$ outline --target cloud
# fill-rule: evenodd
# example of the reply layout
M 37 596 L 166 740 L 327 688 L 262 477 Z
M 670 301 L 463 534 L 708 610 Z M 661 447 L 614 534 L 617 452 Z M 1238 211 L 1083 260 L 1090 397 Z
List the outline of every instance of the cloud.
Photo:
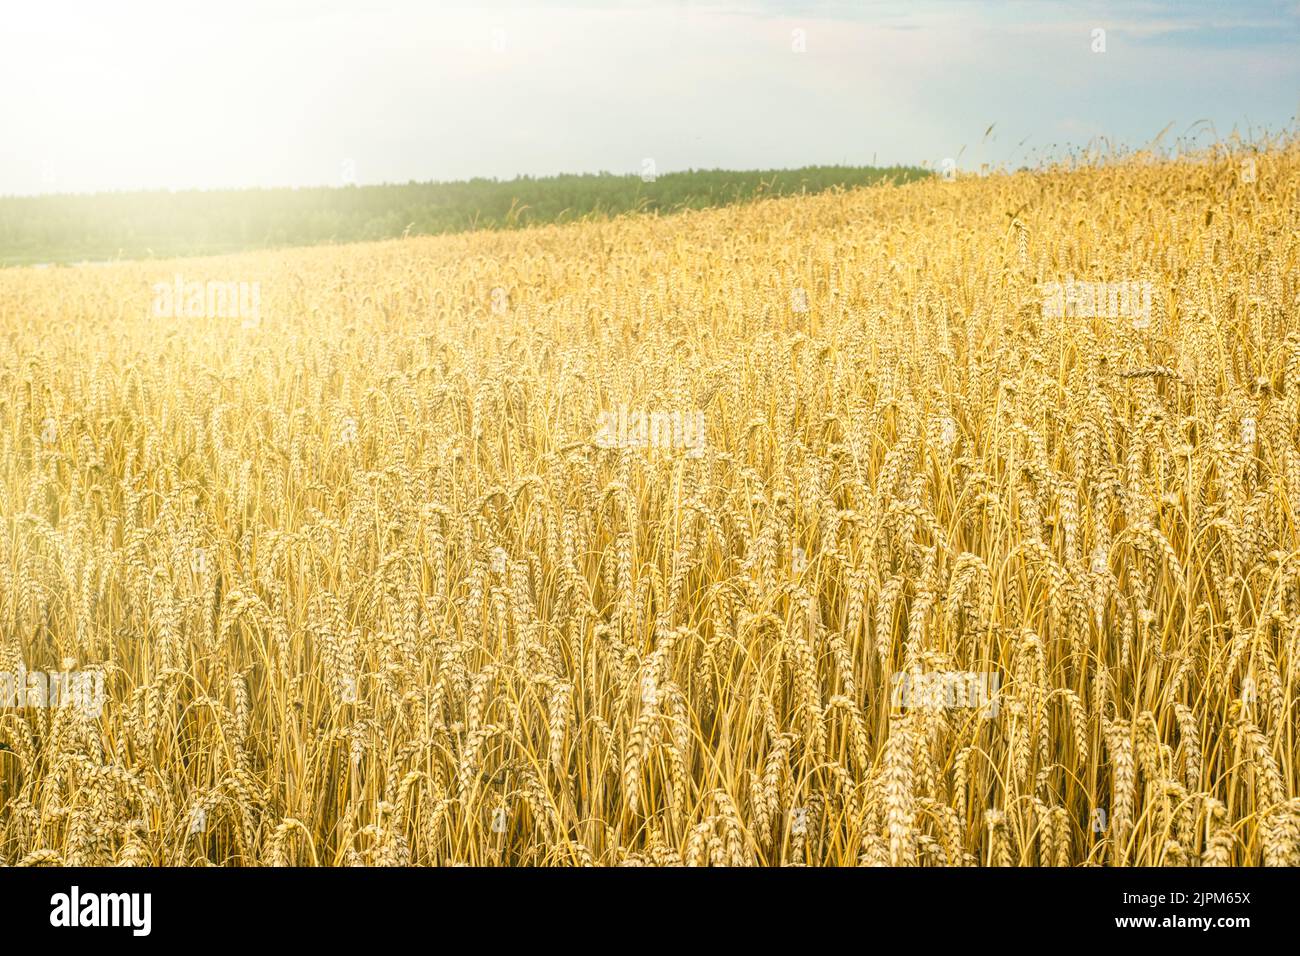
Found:
M 506 3 L 429 5 L 413 0 L 382 0 L 373 4 L 229 1 L 218 8 L 147 0 L 124 11 L 94 3 L 17 7 L 0 39 L 0 84 L 24 93 L 0 99 L 0 193 L 49 189 L 41 169 L 56 168 L 59 189 L 334 184 L 343 158 L 354 159 L 360 182 L 608 170 L 634 172 L 651 156 L 661 171 L 712 166 L 755 168 L 838 162 L 918 162 L 962 154 L 962 163 L 1021 163 L 1101 133 L 1121 142 L 1144 143 L 1168 122 L 1210 117 L 1221 131 L 1243 122 L 1279 127 L 1290 120 L 1300 82 L 1296 3 L 939 2 L 679 3 Z M 1107 53 L 1090 52 L 1091 29 L 1107 29 Z M 792 49 L 793 29 L 805 30 L 806 51 Z

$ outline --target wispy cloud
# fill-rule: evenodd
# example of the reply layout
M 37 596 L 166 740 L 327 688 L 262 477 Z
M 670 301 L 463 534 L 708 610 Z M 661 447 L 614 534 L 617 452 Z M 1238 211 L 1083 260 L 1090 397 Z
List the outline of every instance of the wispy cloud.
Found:
M 1063 0 L 696 3 L 475 2 L 462 3 L 229 0 L 218 8 L 147 0 L 126 9 L 79 1 L 15 8 L 0 36 L 0 80 L 11 93 L 0 101 L 0 191 L 331 183 L 347 158 L 361 182 L 599 170 L 637 171 L 647 157 L 662 171 L 700 166 L 764 167 L 826 162 L 913 162 L 961 156 L 962 163 L 1021 163 L 1103 134 L 1115 141 L 1142 144 L 1172 120 L 1181 128 L 1204 116 L 1222 133 L 1237 125 L 1279 127 L 1291 122 L 1300 85 L 1300 6 L 1293 2 L 1074 2 Z M 1095 29 L 1106 30 L 1105 53 L 1093 53 Z

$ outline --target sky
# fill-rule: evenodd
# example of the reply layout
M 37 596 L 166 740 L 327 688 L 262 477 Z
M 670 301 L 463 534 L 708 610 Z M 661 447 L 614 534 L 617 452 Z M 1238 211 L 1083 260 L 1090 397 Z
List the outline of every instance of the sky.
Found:
M 1300 0 L 1076 2 L 1072 0 L 881 0 L 786 2 L 443 2 L 439 0 L 121 0 L 0 0 L 0 194 L 359 184 L 585 172 L 661 173 L 692 168 L 767 169 L 819 164 L 1018 166 L 1107 142 L 1139 149 L 1168 127 L 1163 145 L 1205 143 L 1235 132 L 1247 139 L 1293 127 L 1300 104 Z

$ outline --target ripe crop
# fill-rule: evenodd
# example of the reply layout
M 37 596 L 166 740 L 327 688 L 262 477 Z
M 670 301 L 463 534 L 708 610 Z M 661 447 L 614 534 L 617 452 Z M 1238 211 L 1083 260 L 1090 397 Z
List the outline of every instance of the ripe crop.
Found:
M 669 215 L 172 262 L 0 272 L 0 671 L 99 674 L 105 699 L 98 715 L 27 699 L 0 709 L 0 862 L 81 864 L 1294 865 L 1300 863 L 1300 539 L 1300 150 L 1284 141 L 1253 157 L 1249 183 L 1225 150 L 1173 164 L 1140 155 L 1103 165 L 840 191 Z M 191 282 L 257 284 L 258 317 L 153 309 L 154 289 L 181 273 Z

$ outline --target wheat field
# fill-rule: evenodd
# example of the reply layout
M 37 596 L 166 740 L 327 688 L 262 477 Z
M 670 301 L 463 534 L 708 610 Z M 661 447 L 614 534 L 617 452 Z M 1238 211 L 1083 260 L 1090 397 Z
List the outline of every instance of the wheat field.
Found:
M 0 672 L 94 674 L 104 691 L 95 713 L 29 698 L 0 710 L 0 863 L 36 865 L 1295 865 L 1300 862 L 1300 536 L 1300 147 L 1282 141 L 1257 154 L 1226 147 L 1174 163 L 1141 154 L 1092 165 L 833 192 L 681 214 L 216 258 L 0 273 Z M 257 284 L 259 317 L 158 317 L 154 285 L 188 280 Z M 1053 283 L 1102 289 L 1091 306 L 1051 308 Z

